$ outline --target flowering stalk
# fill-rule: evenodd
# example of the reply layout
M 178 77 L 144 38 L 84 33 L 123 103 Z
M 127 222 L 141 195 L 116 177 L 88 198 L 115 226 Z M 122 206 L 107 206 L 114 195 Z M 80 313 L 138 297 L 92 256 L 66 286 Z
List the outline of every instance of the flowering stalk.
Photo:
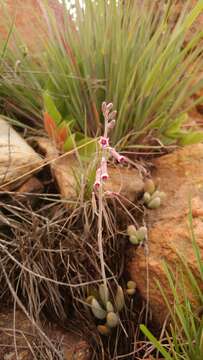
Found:
M 101 160 L 99 168 L 97 169 L 95 182 L 94 185 L 94 193 L 98 198 L 98 245 L 100 258 L 102 278 L 104 286 L 106 297 L 106 301 L 108 301 L 108 289 L 105 270 L 104 256 L 103 252 L 102 239 L 102 234 L 103 230 L 102 226 L 103 212 L 103 183 L 108 180 L 109 176 L 107 166 L 107 161 L 109 154 L 113 157 L 120 163 L 125 161 L 125 157 L 117 153 L 115 149 L 110 147 L 109 144 L 108 132 L 115 126 L 116 111 L 111 111 L 113 107 L 112 103 L 107 104 L 106 102 L 102 102 L 102 110 L 104 118 L 104 132 L 103 136 L 101 136 L 99 140 L 99 144 L 101 148 Z

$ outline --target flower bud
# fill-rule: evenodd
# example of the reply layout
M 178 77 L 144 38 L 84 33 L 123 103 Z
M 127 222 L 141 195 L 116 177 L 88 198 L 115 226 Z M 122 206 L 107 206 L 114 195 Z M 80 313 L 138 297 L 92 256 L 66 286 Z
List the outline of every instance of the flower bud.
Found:
M 107 105 L 106 102 L 102 102 L 102 112 L 104 113 L 106 110 Z
M 106 109 L 109 113 L 113 107 L 113 103 L 108 103 L 106 107 Z
M 109 114 L 108 119 L 109 121 L 113 119 L 115 119 L 116 115 L 117 115 L 117 111 L 115 110 L 113 111 Z
M 107 126 L 109 129 L 113 129 L 115 125 L 116 121 L 115 119 L 114 119 L 110 121 Z

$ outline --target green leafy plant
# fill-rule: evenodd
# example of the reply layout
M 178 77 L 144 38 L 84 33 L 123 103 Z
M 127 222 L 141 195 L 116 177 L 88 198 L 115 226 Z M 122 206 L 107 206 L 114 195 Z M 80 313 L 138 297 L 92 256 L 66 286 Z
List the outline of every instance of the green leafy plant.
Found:
M 61 24 L 46 6 L 46 2 L 42 2 L 49 28 L 49 37 L 43 40 L 43 48 L 39 55 L 34 55 L 28 50 L 25 57 L 24 45 L 19 38 L 16 47 L 4 59 L 1 79 L 0 98 L 3 105 L 2 109 L 10 115 L 22 115 L 30 119 L 40 120 L 43 107 L 43 96 L 45 89 L 50 94 L 63 120 L 68 122 L 73 120 L 73 134 L 81 133 L 93 138 L 102 132 L 103 122 L 100 104 L 105 99 L 111 99 L 118 110 L 118 118 L 112 140 L 113 144 L 119 143 L 120 147 L 133 146 L 134 142 L 141 143 L 152 136 L 158 138 L 164 143 L 178 142 L 182 145 L 202 141 L 202 133 L 197 129 L 184 130 L 184 124 L 186 120 L 186 111 L 195 103 L 188 105 L 187 99 L 202 87 L 202 80 L 196 81 L 198 72 L 203 63 L 201 54 L 203 49 L 202 41 L 203 33 L 200 29 L 193 35 L 192 39 L 185 44 L 185 39 L 188 31 L 197 17 L 203 9 L 203 0 L 199 0 L 191 11 L 187 11 L 187 2 L 175 25 L 170 21 L 173 17 L 173 2 L 160 1 L 158 7 L 156 2 L 143 0 L 141 6 L 139 1 L 96 1 L 86 0 L 84 8 L 80 6 L 80 1 L 76 0 L 75 11 L 75 20 L 71 19 L 64 0 L 64 18 Z
M 192 241 L 191 245 L 193 248 L 198 268 L 198 280 L 194 275 L 187 262 L 183 255 L 179 255 L 181 261 L 182 267 L 179 278 L 179 289 L 177 291 L 175 275 L 170 267 L 165 264 L 165 271 L 172 294 L 174 303 L 172 308 L 169 303 L 167 297 L 163 288 L 158 284 L 161 293 L 169 310 L 170 316 L 170 330 L 166 331 L 164 342 L 157 340 L 155 336 L 149 331 L 145 325 L 141 325 L 141 330 L 163 357 L 168 360 L 192 360 L 190 359 L 201 360 L 203 355 L 203 319 L 202 315 L 203 305 L 203 292 L 200 283 L 203 282 L 203 265 L 200 250 L 196 242 L 192 224 L 192 217 L 190 213 L 190 225 Z M 188 296 L 185 283 L 187 278 L 187 285 L 199 304 L 199 308 L 195 310 L 193 305 Z
M 62 151 L 71 151 L 72 149 L 76 149 L 81 159 L 90 161 L 92 156 L 95 155 L 96 149 L 96 138 L 94 142 L 93 139 L 80 132 L 73 133 L 74 123 L 74 119 L 63 119 L 62 116 L 57 109 L 50 95 L 46 91 L 44 94 L 44 105 L 45 109 L 44 116 L 44 127 L 49 137 L 54 143 L 57 148 Z

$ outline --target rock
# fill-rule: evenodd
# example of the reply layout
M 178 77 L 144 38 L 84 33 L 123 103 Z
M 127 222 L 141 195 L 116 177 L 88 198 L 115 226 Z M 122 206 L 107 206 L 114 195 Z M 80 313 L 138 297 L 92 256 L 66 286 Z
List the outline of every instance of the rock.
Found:
M 42 354 L 44 350 L 44 355 L 50 354 L 50 359 L 52 359 L 51 350 L 47 344 L 42 342 L 36 329 L 21 311 L 17 310 L 15 314 L 15 328 L 14 325 L 14 315 L 12 311 L 5 311 L 0 313 L 0 360 L 34 360 L 35 358 L 29 349 L 33 349 L 36 356 L 38 349 L 42 352 L 38 354 L 39 358 L 44 358 Z M 58 355 L 57 359 L 70 360 L 74 359 L 79 360 L 90 360 L 90 348 L 86 341 L 77 335 L 66 331 L 53 324 L 43 324 L 42 330 L 53 344 L 55 345 L 56 349 L 60 349 L 61 358 Z M 14 338 L 14 334 L 18 355 L 18 359 L 16 356 Z
M 203 144 L 199 144 L 186 147 L 154 160 L 155 169 L 153 175 L 155 182 L 159 182 L 160 189 L 166 193 L 166 198 L 160 208 L 153 210 L 147 210 L 147 223 L 149 240 L 148 244 L 149 248 L 149 254 L 147 259 L 143 248 L 136 249 L 130 246 L 128 268 L 131 279 L 135 281 L 142 297 L 147 300 L 147 262 L 149 271 L 149 298 L 150 304 L 154 317 L 159 324 L 163 324 L 168 311 L 155 282 L 157 278 L 166 292 L 168 300 L 172 302 L 172 295 L 165 276 L 163 268 L 163 260 L 167 262 L 175 272 L 180 262 L 177 252 L 185 256 L 197 280 L 199 279 L 199 274 L 189 232 L 188 218 L 189 210 L 189 198 L 191 195 L 194 231 L 201 254 L 203 255 L 203 154 Z M 188 294 L 192 302 L 195 304 L 194 298 L 188 287 Z M 200 286 L 203 292 L 203 285 L 201 282 Z
M 26 178 L 28 178 L 33 174 L 26 174 L 30 172 L 33 173 L 33 170 L 43 163 L 42 159 L 8 123 L 4 119 L 0 118 L 0 126 L 1 130 L 0 135 L 0 187 L 5 184 L 7 188 L 12 189 L 17 187 L 20 183 L 24 182 Z
M 49 140 L 45 138 L 38 138 L 37 141 L 39 147 L 43 153 L 45 153 L 50 164 L 52 172 L 57 182 L 61 196 L 66 199 L 77 199 L 78 195 L 77 191 L 78 187 L 77 181 L 77 177 L 81 173 L 79 161 L 77 159 L 73 154 L 63 154 L 60 156 L 58 155 L 56 150 Z M 139 193 L 143 191 L 144 183 L 141 175 L 138 170 L 132 168 L 122 167 L 119 166 L 115 167 L 108 167 L 109 179 L 105 185 L 105 191 L 110 191 L 115 192 L 120 194 L 124 197 L 133 202 L 136 198 Z
M 43 183 L 37 178 L 38 177 L 33 176 L 24 183 L 18 188 L 17 188 L 15 194 L 14 192 L 15 200 L 16 200 L 23 204 L 28 202 L 33 208 L 40 200 L 40 197 L 36 195 L 43 193 L 44 187 Z M 1 220 L 1 216 L 0 218 Z
M 7 38 L 9 30 L 8 25 L 8 16 L 11 24 L 15 18 L 15 26 L 17 31 L 20 35 L 23 41 L 26 45 L 32 52 L 37 53 L 42 50 L 44 46 L 43 43 L 49 35 L 48 15 L 46 13 L 46 8 L 45 3 L 49 6 L 49 10 L 51 10 L 56 18 L 57 24 L 63 27 L 63 7 L 59 1 L 55 0 L 47 0 L 47 2 L 43 2 L 42 0 L 5 0 L 2 2 L 0 2 L 0 35 L 5 39 Z M 15 46 L 16 40 L 15 36 L 16 32 L 14 31 L 9 42 L 10 45 Z M 32 24 L 32 27 L 29 25 Z
M 33 176 L 24 183 L 17 189 L 17 193 L 19 194 L 23 194 L 28 193 L 28 194 L 35 193 L 41 193 L 43 190 L 43 186 L 42 182 L 35 177 Z

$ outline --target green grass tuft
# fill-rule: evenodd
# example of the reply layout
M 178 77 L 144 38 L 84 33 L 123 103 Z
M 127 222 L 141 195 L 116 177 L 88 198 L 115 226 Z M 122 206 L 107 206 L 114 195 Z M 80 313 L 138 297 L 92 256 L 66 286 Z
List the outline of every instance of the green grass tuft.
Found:
M 3 111 L 8 115 L 14 115 L 38 120 L 42 118 L 44 90 L 49 93 L 63 119 L 74 123 L 74 132 L 81 132 L 90 137 L 97 135 L 102 131 L 103 122 L 100 109 L 102 101 L 112 101 L 118 112 L 117 124 L 113 136 L 113 143 L 125 147 L 136 142 L 141 144 L 148 135 L 158 138 L 166 144 L 177 141 L 183 144 L 202 140 L 202 134 L 189 131 L 188 137 L 182 129 L 185 121 L 185 113 L 192 104 L 188 105 L 188 99 L 203 86 L 201 81 L 196 81 L 198 72 L 203 64 L 202 52 L 203 48 L 202 40 L 203 34 L 201 30 L 197 31 L 189 42 L 185 43 L 186 36 L 196 18 L 203 9 L 203 1 L 199 0 L 191 12 L 187 10 L 188 0 L 175 25 L 173 21 L 173 2 L 160 1 L 159 5 L 149 0 L 143 0 L 142 5 L 137 0 L 124 2 L 113 0 L 109 2 L 103 0 L 97 1 L 86 0 L 83 9 L 76 0 L 76 19 L 72 22 L 64 1 L 64 25 L 59 24 L 54 16 L 44 3 L 49 29 L 49 39 L 41 39 L 43 50 L 35 55 L 29 50 L 25 52 L 25 46 L 17 36 L 16 43 L 16 48 L 6 53 L 2 62 L 0 96 Z

